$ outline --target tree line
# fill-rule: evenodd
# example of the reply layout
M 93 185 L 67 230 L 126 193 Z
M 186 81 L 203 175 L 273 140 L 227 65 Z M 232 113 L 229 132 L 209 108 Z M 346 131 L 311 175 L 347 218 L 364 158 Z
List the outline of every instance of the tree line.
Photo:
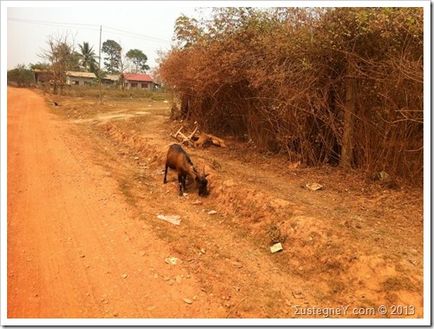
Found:
M 102 44 L 103 68 L 99 68 L 98 58 L 93 47 L 87 42 L 78 45 L 78 50 L 67 36 L 60 36 L 56 37 L 50 36 L 47 42 L 47 46 L 40 56 L 43 60 L 42 62 L 31 64 L 27 67 L 24 65 L 18 65 L 15 69 L 8 71 L 8 81 L 16 84 L 20 86 L 30 86 L 34 81 L 32 70 L 37 69 L 51 72 L 53 76 L 53 90 L 56 94 L 65 84 L 67 71 L 81 71 L 94 73 L 98 79 L 102 79 L 106 74 L 119 74 L 128 70 L 135 73 L 145 72 L 150 69 L 147 63 L 148 57 L 139 49 L 130 49 L 125 55 L 120 44 L 113 40 L 107 40 Z
M 174 36 L 175 46 L 161 58 L 159 73 L 164 82 L 178 95 L 181 102 L 179 116 L 196 121 L 210 132 L 233 135 L 253 142 L 259 149 L 287 154 L 289 160 L 315 166 L 324 164 L 339 165 L 346 168 L 357 168 L 370 173 L 383 170 L 398 177 L 421 183 L 423 168 L 423 8 L 217 8 L 209 19 L 194 19 L 184 16 L 177 18 Z

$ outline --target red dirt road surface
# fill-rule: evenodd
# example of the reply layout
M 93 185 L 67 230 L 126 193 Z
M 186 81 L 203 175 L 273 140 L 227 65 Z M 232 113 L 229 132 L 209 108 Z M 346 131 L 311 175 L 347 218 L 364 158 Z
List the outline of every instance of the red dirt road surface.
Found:
M 43 98 L 28 90 L 10 89 L 8 96 L 8 317 L 197 317 L 204 314 L 219 316 L 219 307 L 208 310 L 213 303 L 203 302 L 207 298 L 191 276 L 186 285 L 168 285 L 155 270 L 162 272 L 166 267 L 167 275 L 184 275 L 182 268 L 172 269 L 163 260 L 171 254 L 164 243 L 156 238 L 148 231 L 136 226 L 129 206 L 118 194 L 113 180 L 100 168 L 87 161 L 84 146 L 70 134 L 67 129 L 50 114 Z M 183 299 L 193 300 L 194 296 L 203 299 L 201 303 L 188 304 Z

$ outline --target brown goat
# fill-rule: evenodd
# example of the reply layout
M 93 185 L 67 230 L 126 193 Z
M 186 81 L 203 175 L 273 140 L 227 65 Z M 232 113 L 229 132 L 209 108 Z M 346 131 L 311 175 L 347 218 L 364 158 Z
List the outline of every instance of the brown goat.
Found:
M 182 147 L 178 144 L 172 144 L 169 148 L 167 155 L 165 167 L 164 178 L 163 183 L 166 184 L 167 182 L 167 174 L 168 168 L 170 168 L 177 171 L 178 177 L 179 189 L 180 187 L 179 195 L 182 196 L 185 191 L 185 184 L 187 175 L 194 179 L 198 186 L 198 192 L 199 196 L 204 196 L 208 195 L 208 191 L 207 186 L 208 182 L 206 178 L 208 175 L 204 173 L 199 173 L 194 166 L 189 156 Z

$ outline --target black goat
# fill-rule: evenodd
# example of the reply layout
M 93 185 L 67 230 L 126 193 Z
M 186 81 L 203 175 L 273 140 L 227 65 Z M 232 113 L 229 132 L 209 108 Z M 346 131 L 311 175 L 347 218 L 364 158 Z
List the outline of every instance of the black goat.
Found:
M 206 178 L 209 175 L 204 173 L 199 173 L 193 164 L 189 156 L 182 147 L 178 144 L 172 144 L 169 148 L 167 155 L 165 167 L 164 177 L 163 184 L 167 183 L 167 175 L 168 167 L 177 171 L 178 177 L 179 186 L 180 190 L 179 195 L 182 196 L 185 191 L 185 184 L 187 175 L 194 179 L 198 186 L 198 192 L 199 196 L 204 196 L 208 195 L 208 191 L 207 186 L 208 182 Z

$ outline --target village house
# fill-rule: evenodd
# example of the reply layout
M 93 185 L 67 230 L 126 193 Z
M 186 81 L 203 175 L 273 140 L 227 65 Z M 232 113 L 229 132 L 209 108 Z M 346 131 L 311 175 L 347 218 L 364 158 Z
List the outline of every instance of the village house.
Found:
M 66 84 L 68 85 L 72 85 L 81 86 L 95 84 L 96 82 L 96 76 L 94 73 L 88 72 L 68 71 L 66 73 Z
M 151 90 L 155 88 L 155 84 L 150 76 L 146 74 L 138 73 L 124 73 L 123 76 L 123 82 L 124 86 L 126 89 L 135 88 L 140 88 L 147 89 Z
M 35 83 L 38 84 L 46 84 L 50 82 L 53 78 L 53 73 L 47 70 L 35 69 L 33 69 L 33 71 L 35 79 Z
M 120 75 L 118 74 L 106 74 L 102 79 L 102 83 L 108 85 L 114 85 L 118 84 L 120 77 Z

